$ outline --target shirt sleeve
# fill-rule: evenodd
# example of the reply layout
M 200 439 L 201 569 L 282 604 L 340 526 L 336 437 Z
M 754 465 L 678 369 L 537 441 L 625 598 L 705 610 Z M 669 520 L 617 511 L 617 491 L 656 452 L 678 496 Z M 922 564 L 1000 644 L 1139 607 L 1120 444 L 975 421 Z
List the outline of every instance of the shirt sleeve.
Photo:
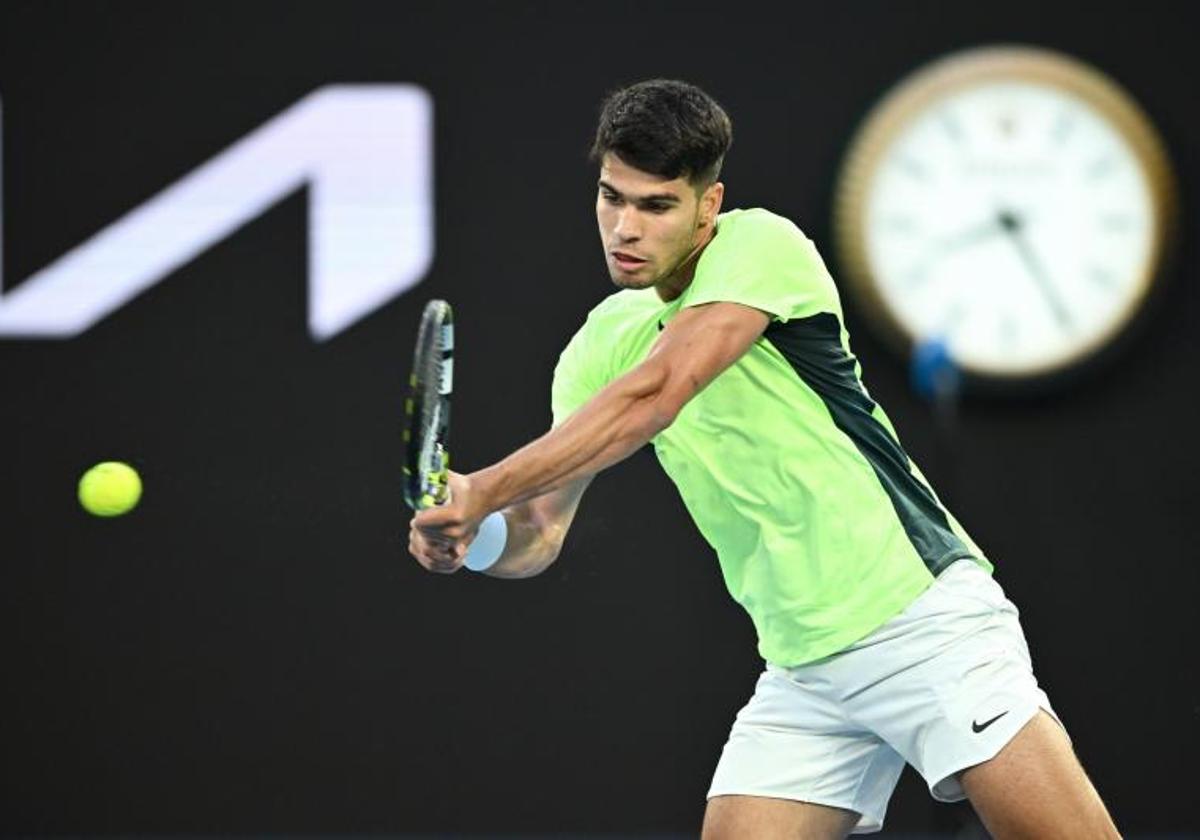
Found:
M 589 368 L 588 363 L 590 359 L 589 348 L 588 324 L 585 324 L 571 339 L 561 354 L 554 370 L 551 390 L 552 426 L 558 426 L 593 396 L 599 389 L 595 384 L 599 379 Z
M 765 211 L 752 210 L 722 221 L 717 234 L 701 255 L 692 284 L 683 293 L 682 307 L 722 301 L 741 303 L 768 313 L 774 321 L 784 322 L 824 312 L 841 313 L 836 288 L 814 244 L 789 220 Z

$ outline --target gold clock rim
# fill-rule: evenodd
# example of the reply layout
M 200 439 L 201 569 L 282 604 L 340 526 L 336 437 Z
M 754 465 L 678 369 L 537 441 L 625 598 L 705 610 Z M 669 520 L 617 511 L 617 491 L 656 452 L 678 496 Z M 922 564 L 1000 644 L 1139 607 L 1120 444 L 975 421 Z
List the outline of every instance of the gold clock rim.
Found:
M 1100 113 L 1128 143 L 1144 173 L 1151 194 L 1152 228 L 1150 248 L 1138 279 L 1137 290 L 1113 324 L 1062 358 L 1017 369 L 980 366 L 963 366 L 968 373 L 997 380 L 1014 380 L 1055 375 L 1084 362 L 1125 332 L 1145 306 L 1173 237 L 1177 190 L 1173 169 L 1164 143 L 1148 115 L 1119 83 L 1093 66 L 1071 56 L 1045 48 L 1023 45 L 997 45 L 961 50 L 928 63 L 898 81 L 870 110 L 854 134 L 836 181 L 834 205 L 835 246 L 848 282 L 863 306 L 881 328 L 884 339 L 902 353 L 908 353 L 916 337 L 902 323 L 882 297 L 872 272 L 866 246 L 865 222 L 866 202 L 882 156 L 902 130 L 933 101 L 979 83 L 1012 80 L 1050 84 L 1077 96 Z

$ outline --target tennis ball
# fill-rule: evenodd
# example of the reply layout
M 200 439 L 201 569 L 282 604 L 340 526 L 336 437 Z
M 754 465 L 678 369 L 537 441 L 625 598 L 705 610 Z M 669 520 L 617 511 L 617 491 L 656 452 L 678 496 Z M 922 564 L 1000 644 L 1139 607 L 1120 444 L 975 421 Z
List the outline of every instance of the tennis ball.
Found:
M 83 508 L 91 514 L 102 517 L 113 517 L 127 513 L 137 505 L 142 493 L 142 482 L 137 472 L 128 464 L 121 462 L 102 462 L 87 470 L 78 483 L 78 498 Z

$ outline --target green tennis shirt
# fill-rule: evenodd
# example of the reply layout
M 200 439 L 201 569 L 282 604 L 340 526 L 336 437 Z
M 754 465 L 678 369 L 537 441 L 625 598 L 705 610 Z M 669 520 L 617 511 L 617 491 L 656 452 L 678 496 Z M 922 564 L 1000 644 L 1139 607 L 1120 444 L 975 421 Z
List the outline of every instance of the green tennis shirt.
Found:
M 566 347 L 556 367 L 552 391 L 553 422 L 560 423 L 606 385 L 644 360 L 664 325 L 684 307 L 729 300 L 770 314 L 769 326 L 746 353 L 685 405 L 673 423 L 652 440 L 658 457 L 704 537 L 715 548 L 729 593 L 749 613 L 756 627 L 761 657 L 780 666 L 794 666 L 832 655 L 865 636 L 911 603 L 947 565 L 971 556 L 990 572 L 992 566 L 941 503 L 900 445 L 891 422 L 862 385 L 859 365 L 851 352 L 836 287 L 813 243 L 789 220 L 761 209 L 731 211 L 719 216 L 716 235 L 700 255 L 692 282 L 678 299 L 665 304 L 654 289 L 620 291 L 601 301 Z

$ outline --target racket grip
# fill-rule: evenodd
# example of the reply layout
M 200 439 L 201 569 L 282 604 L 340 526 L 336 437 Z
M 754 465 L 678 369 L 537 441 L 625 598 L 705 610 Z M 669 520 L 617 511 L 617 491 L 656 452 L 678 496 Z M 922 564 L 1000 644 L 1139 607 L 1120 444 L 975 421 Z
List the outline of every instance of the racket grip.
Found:
M 475 539 L 469 547 L 465 559 L 465 567 L 476 572 L 482 572 L 494 565 L 503 552 L 507 539 L 507 522 L 503 514 L 497 511 L 490 514 L 482 520 Z

